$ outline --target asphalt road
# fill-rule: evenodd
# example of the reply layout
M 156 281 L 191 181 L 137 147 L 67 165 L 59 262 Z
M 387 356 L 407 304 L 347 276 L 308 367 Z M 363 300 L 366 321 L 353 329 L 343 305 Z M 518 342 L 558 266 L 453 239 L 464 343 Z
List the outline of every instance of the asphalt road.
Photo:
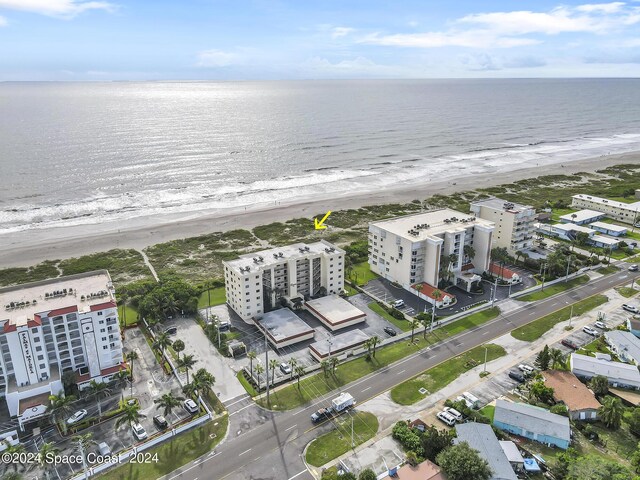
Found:
M 329 403 L 330 399 L 336 396 L 334 392 L 314 400 L 313 404 L 282 413 L 268 412 L 254 405 L 248 398 L 236 400 L 227 404 L 230 414 L 230 426 L 228 438 L 212 452 L 167 475 L 166 480 L 240 479 L 265 480 L 309 480 L 313 478 L 306 468 L 302 459 L 302 450 L 307 443 L 320 434 L 333 428 L 329 422 L 315 427 L 308 416 L 316 409 Z M 469 349 L 490 341 L 516 328 L 571 304 L 619 285 L 630 283 L 632 276 L 627 270 L 615 274 L 602 277 L 575 289 L 515 310 L 474 329 L 468 330 L 351 383 L 342 389 L 350 393 L 361 403 L 390 389 L 396 385 L 444 361 Z M 257 417 L 250 423 L 250 428 L 240 428 L 247 415 Z

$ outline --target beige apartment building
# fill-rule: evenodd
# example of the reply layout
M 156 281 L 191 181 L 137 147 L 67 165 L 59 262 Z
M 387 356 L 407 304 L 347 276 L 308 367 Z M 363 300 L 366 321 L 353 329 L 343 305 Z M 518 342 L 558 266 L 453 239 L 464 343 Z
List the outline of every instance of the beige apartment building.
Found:
M 476 217 L 493 222 L 495 226 L 492 247 L 504 247 L 512 254 L 519 250 L 525 250 L 533 246 L 535 211 L 533 207 L 510 202 L 495 197 L 473 202 L 470 206 L 470 210 L 474 213 Z
M 632 203 L 627 203 L 584 194 L 578 194 L 573 196 L 571 206 L 580 209 L 588 209 L 603 213 L 609 218 L 629 224 L 638 223 L 640 206 L 640 201 Z M 636 192 L 636 197 L 638 196 L 638 192 Z

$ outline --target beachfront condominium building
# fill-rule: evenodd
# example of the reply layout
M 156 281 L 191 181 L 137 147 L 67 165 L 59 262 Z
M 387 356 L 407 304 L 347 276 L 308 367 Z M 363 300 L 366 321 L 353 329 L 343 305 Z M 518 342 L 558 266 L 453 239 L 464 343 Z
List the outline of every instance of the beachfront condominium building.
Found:
M 224 268 L 226 297 L 228 305 L 244 320 L 259 318 L 266 312 L 279 305 L 283 299 L 290 304 L 315 296 L 341 293 L 344 288 L 344 251 L 323 240 L 318 242 L 308 244 L 300 243 L 243 255 L 237 259 L 223 262 Z
M 447 276 L 451 282 L 469 291 L 472 283 L 480 280 L 479 275 L 489 269 L 491 244 L 495 223 L 450 209 L 440 209 L 423 213 L 411 215 L 370 223 L 368 236 L 369 246 L 369 263 L 372 271 L 414 293 L 419 294 L 432 303 L 448 303 L 454 296 L 442 292 L 444 296 L 439 301 L 433 298 L 432 293 L 440 284 L 441 276 Z
M 632 203 L 627 203 L 584 194 L 573 195 L 571 206 L 576 208 L 593 210 L 604 213 L 609 218 L 620 221 L 624 223 L 631 224 L 638 223 L 640 207 L 640 201 Z
M 493 222 L 496 226 L 493 235 L 492 247 L 504 247 L 512 254 L 518 251 L 525 250 L 533 246 L 534 224 L 536 213 L 533 207 L 510 202 L 497 198 L 489 198 L 472 202 L 469 209 L 479 218 Z
M 76 381 L 80 389 L 88 386 L 90 381 L 104 382 L 109 381 L 112 375 L 124 367 L 120 329 L 117 312 L 114 287 L 107 271 L 103 270 L 0 289 L 0 393 L 6 400 L 10 415 L 19 417 L 22 422 L 44 415 L 49 395 L 58 395 L 63 391 L 62 376 L 66 371 L 76 372 Z

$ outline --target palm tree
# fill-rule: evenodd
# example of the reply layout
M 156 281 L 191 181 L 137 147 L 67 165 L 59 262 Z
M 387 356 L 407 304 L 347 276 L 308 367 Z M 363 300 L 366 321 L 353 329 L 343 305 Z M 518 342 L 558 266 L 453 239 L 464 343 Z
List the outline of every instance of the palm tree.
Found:
M 47 479 L 49 479 L 49 474 L 51 470 L 54 466 L 54 462 L 50 462 L 50 458 L 54 457 L 59 454 L 59 450 L 52 442 L 48 442 L 43 444 L 40 448 L 39 453 L 40 455 L 35 458 L 39 466 L 44 472 Z
M 252 350 L 247 353 L 247 357 L 249 358 L 250 362 L 250 376 L 253 377 L 253 361 L 256 359 L 257 355 L 255 351 Z
M 3 479 L 1 480 L 23 480 L 23 475 L 19 473 L 16 471 L 12 472 L 5 472 L 1 478 Z
M 53 422 L 61 426 L 64 434 L 67 432 L 67 427 L 66 418 L 71 411 L 71 405 L 76 399 L 73 395 L 65 396 L 61 390 L 58 395 L 49 395 L 49 406 L 47 407 L 47 411 L 52 418 Z
M 289 364 L 291 369 L 291 373 L 290 380 L 293 379 L 293 375 L 296 368 L 298 364 L 297 360 L 294 358 L 290 358 L 289 360 Z
M 328 359 L 330 370 L 333 375 L 335 375 L 335 371 L 339 362 L 339 360 L 337 357 L 333 356 Z
M 182 391 L 185 395 L 186 396 L 190 398 L 194 398 L 198 395 L 197 385 L 192 382 L 187 384 L 182 388 Z
M 134 365 L 134 361 L 139 359 L 137 358 L 139 358 L 138 354 L 134 351 L 130 351 L 125 355 L 125 359 L 129 364 L 129 369 L 130 371 L 131 377 L 133 380 Z
M 113 374 L 112 379 L 116 384 L 117 385 L 124 385 L 127 380 L 129 379 L 130 375 L 130 373 L 128 369 L 124 368 Z
M 183 341 L 179 339 L 174 341 L 172 347 L 175 352 L 176 352 L 178 360 L 180 359 L 180 352 L 181 352 L 185 350 L 185 345 Z
M 87 433 L 82 435 L 77 435 L 72 438 L 72 442 L 77 442 L 77 449 L 80 454 L 82 458 L 83 470 L 85 474 L 85 479 L 87 475 L 87 451 L 90 446 L 98 444 L 92 438 L 92 433 Z
M 192 382 L 195 386 L 199 394 L 198 397 L 198 401 L 200 404 L 201 396 L 205 395 L 211 391 L 215 382 L 215 378 L 213 375 L 203 368 L 200 368 L 193 376 L 193 380 Z
M 324 359 L 325 360 L 322 360 L 320 364 L 326 378 L 328 371 L 329 364 L 328 360 Z
M 3 453 L 15 456 L 16 462 L 7 462 L 4 466 L 4 470 L 7 471 L 10 464 L 13 468 L 14 472 L 18 473 L 17 472 L 19 466 L 24 467 L 24 463 L 21 459 L 25 458 L 24 454 L 26 453 L 26 449 L 23 444 L 19 443 L 15 445 L 10 444 L 8 440 L 3 441 L 6 447 Z M 7 477 L 6 472 L 1 478 L 4 480 Z
M 167 333 L 163 332 L 156 336 L 155 342 L 153 343 L 152 347 L 160 350 L 162 356 L 164 356 L 165 349 L 171 346 L 172 342 Z
M 380 341 L 380 337 L 374 335 L 374 336 L 369 339 L 370 343 L 371 343 L 372 349 L 373 357 L 375 357 L 376 351 L 376 347 Z
M 271 359 L 269 362 L 269 367 L 271 371 L 272 375 L 271 379 L 271 383 L 272 387 L 274 385 L 275 375 L 275 370 L 278 366 L 278 362 L 277 359 Z
M 297 377 L 297 386 L 299 390 L 300 388 L 300 379 L 305 373 L 305 369 L 303 366 L 299 365 L 295 367 L 295 373 Z
M 624 411 L 624 406 L 619 398 L 610 396 L 606 396 L 603 400 L 601 406 L 598 411 L 600 418 L 607 427 L 611 429 L 618 429 L 621 424 Z
M 595 396 L 599 398 L 603 397 L 608 394 L 609 388 L 609 382 L 607 377 L 601 375 L 597 375 L 592 377 L 588 384 L 591 389 L 595 395 Z
M 549 354 L 551 362 L 551 368 L 555 369 L 566 370 L 566 359 L 564 353 L 560 349 L 554 348 L 549 349 Z
M 138 403 L 132 404 L 124 403 L 121 416 L 116 420 L 115 425 L 116 431 L 124 425 L 128 425 L 130 428 L 133 423 L 137 423 L 141 418 L 145 418 L 147 416 L 140 413 L 140 406 Z
M 166 417 L 172 413 L 173 409 L 179 406 L 184 398 L 180 397 L 174 396 L 172 392 L 163 394 L 160 398 L 154 400 L 157 409 L 163 409 L 163 415 Z
M 419 321 L 414 319 L 415 320 L 410 320 L 411 334 L 411 338 L 410 343 L 413 343 L 414 339 L 414 334 L 415 328 L 419 327 L 420 326 L 420 322 Z
M 111 391 L 107 384 L 101 382 L 99 383 L 94 380 L 91 380 L 89 386 L 88 391 L 89 389 L 89 395 L 95 396 L 97 402 L 98 408 L 98 413 L 100 419 L 102 415 L 101 408 L 101 397 L 106 397 L 110 395 Z
M 163 299 L 161 306 L 161 310 L 165 317 L 172 316 L 178 312 L 179 308 L 177 303 L 173 295 L 168 295 Z
M 259 363 L 258 363 L 255 368 L 255 371 L 257 375 L 257 382 L 258 390 L 260 390 L 260 376 L 264 371 L 264 367 Z
M 192 370 L 195 365 L 196 361 L 193 356 L 194 355 L 186 355 L 186 354 L 177 362 L 178 364 L 178 368 L 184 368 L 186 373 L 186 382 L 188 385 L 189 381 L 189 371 L 191 368 Z
M 524 252 L 520 251 L 522 250 L 518 250 L 515 252 L 516 262 L 517 263 L 520 257 L 522 257 Z
M 371 357 L 371 345 L 370 338 L 366 340 L 365 340 L 363 344 L 363 346 L 367 348 L 367 352 L 368 352 L 367 358 Z
M 465 245 L 463 248 L 463 252 L 464 254 L 467 258 L 467 262 L 471 262 L 471 261 L 475 256 L 475 249 L 470 245 Z

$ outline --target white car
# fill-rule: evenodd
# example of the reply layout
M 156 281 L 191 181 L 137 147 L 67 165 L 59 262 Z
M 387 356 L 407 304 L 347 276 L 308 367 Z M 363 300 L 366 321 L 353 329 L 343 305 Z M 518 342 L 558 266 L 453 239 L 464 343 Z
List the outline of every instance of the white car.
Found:
M 397 300 L 395 300 L 392 304 L 393 307 L 397 308 L 401 308 L 405 306 L 405 302 L 401 299 Z
M 463 416 L 460 412 L 455 409 L 451 407 L 445 407 L 443 411 L 454 417 L 456 421 L 461 422 L 462 422 L 464 417 Z
M 132 424 L 132 431 L 134 435 L 139 441 L 143 440 L 147 438 L 147 433 L 143 426 L 139 423 L 136 423 Z
M 627 304 L 623 304 L 622 307 L 625 310 L 632 313 L 638 313 L 640 312 L 637 307 Z
M 535 371 L 535 369 L 529 365 L 525 364 L 521 364 L 517 366 L 522 372 L 528 375 L 530 375 L 534 373 Z
M 449 426 L 453 426 L 456 424 L 456 420 L 453 416 L 446 412 L 442 411 L 437 414 L 437 418 Z
M 196 403 L 191 399 L 186 399 L 183 403 L 183 407 L 190 413 L 194 414 L 198 412 L 199 409 Z
M 67 421 L 67 425 L 72 425 L 78 422 L 87 416 L 88 412 L 84 409 L 81 409 L 73 414 Z
M 594 336 L 598 336 L 599 334 L 599 332 L 593 328 L 589 326 L 584 326 L 583 329 L 584 332 L 590 335 Z
M 287 375 L 292 373 L 292 369 L 290 365 L 287 363 L 281 363 L 279 366 L 279 368 L 283 374 Z
M 596 321 L 594 324 L 595 327 L 601 329 L 606 329 L 606 325 L 602 322 L 600 321 Z

